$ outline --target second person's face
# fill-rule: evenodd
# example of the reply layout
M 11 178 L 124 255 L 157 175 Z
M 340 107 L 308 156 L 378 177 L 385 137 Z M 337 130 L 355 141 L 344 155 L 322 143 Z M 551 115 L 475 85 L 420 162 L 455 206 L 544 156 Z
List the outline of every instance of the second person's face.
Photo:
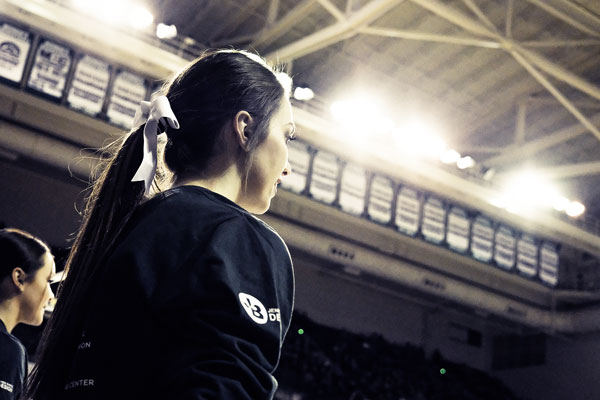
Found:
M 55 264 L 51 253 L 46 252 L 43 257 L 43 263 L 42 267 L 35 271 L 33 278 L 25 283 L 25 287 L 22 294 L 23 298 L 21 310 L 20 321 L 26 324 L 37 326 L 42 325 L 45 309 L 48 304 L 50 299 L 54 297 L 50 284 L 51 280 L 55 273 Z

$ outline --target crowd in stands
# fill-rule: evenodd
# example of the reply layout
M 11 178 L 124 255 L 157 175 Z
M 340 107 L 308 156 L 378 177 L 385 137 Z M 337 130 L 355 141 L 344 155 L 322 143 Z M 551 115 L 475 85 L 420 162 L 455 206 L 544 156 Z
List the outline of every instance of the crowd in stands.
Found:
M 422 348 L 409 344 L 400 345 L 394 344 L 375 334 L 367 336 L 355 334 L 341 329 L 334 329 L 317 324 L 301 313 L 295 313 L 284 345 L 279 367 L 275 374 L 280 386 L 276 399 L 283 400 L 449 400 L 519 400 L 517 396 L 498 380 L 481 371 L 445 360 L 437 351 L 428 357 Z

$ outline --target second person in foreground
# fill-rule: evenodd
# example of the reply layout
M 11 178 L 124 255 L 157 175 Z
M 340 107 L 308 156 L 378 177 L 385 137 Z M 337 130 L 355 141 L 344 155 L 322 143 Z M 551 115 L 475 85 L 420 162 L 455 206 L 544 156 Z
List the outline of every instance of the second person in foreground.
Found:
M 140 124 L 125 139 L 94 186 L 87 205 L 84 220 L 67 263 L 67 277 L 59 292 L 54 312 L 45 332 L 40 359 L 27 389 L 29 399 L 272 399 L 278 383 L 272 377 L 291 318 L 294 293 L 293 270 L 287 247 L 274 230 L 253 215 L 266 212 L 283 176 L 289 173 L 287 142 L 295 136 L 289 97 L 291 78 L 270 68 L 261 58 L 245 52 L 225 50 L 208 52 L 192 63 L 165 88 L 165 95 L 143 104 L 137 119 Z M 174 177 L 173 187 L 143 202 L 156 172 L 156 133 L 166 130 L 167 139 L 163 160 Z

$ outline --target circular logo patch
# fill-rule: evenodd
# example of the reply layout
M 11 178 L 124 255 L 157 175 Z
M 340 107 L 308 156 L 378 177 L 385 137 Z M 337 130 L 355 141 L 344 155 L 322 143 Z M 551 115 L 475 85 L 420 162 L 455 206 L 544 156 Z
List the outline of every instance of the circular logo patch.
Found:
M 247 313 L 253 321 L 259 324 L 264 324 L 268 321 L 268 317 L 266 309 L 262 303 L 257 299 L 254 296 L 244 293 L 239 292 L 239 298 L 240 302 Z

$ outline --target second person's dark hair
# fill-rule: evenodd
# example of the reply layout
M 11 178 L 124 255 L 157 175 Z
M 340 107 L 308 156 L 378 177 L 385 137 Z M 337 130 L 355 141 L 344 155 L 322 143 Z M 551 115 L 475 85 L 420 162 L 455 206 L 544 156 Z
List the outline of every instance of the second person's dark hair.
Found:
M 224 125 L 233 118 L 238 111 L 245 110 L 252 116 L 254 122 L 246 153 L 241 155 L 242 172 L 246 174 L 250 167 L 251 153 L 266 137 L 269 122 L 284 97 L 288 97 L 292 80 L 286 75 L 275 71 L 256 55 L 236 50 L 208 51 L 194 61 L 163 89 L 179 122 L 180 130 L 166 130 L 168 139 L 165 150 L 165 162 L 176 178 L 202 176 L 212 157 L 220 151 L 219 141 Z M 109 151 L 114 155 L 109 158 L 101 174 L 94 184 L 86 203 L 82 224 L 72 248 L 65 268 L 66 278 L 57 292 L 58 301 L 42 337 L 39 359 L 27 387 L 26 398 L 49 399 L 59 392 L 73 356 L 89 301 L 88 295 L 93 292 L 95 280 L 115 242 L 136 208 L 144 198 L 144 186 L 142 182 L 130 182 L 143 157 L 143 125 L 129 133 L 121 143 L 115 143 Z
M 43 255 L 50 251 L 47 245 L 39 239 L 29 233 L 22 230 L 11 228 L 0 229 L 0 281 L 10 275 L 14 268 L 19 267 L 27 274 L 27 279 L 31 279 L 37 270 L 43 266 Z M 0 293 L 0 300 L 4 294 Z

